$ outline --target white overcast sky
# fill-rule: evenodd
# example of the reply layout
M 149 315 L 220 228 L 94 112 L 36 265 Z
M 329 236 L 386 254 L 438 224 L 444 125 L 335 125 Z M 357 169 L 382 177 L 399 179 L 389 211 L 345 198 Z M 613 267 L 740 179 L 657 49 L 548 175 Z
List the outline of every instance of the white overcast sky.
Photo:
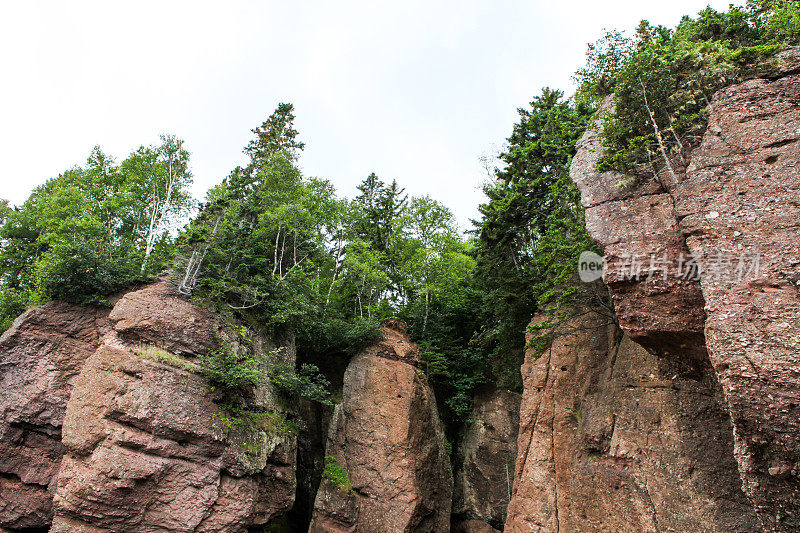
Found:
M 429 194 L 450 206 L 464 228 L 483 198 L 479 188 L 485 177 L 479 158 L 501 146 L 517 118 L 516 111 L 547 85 L 572 92 L 571 74 L 582 64 L 587 42 L 597 40 L 604 28 L 633 29 L 641 18 L 671 26 L 708 5 L 725 10 L 730 1 L 682 0 L 656 1 L 503 1 L 229 1 L 1 1 L 0 13 L 0 197 L 19 205 L 35 186 L 84 160 L 95 143 L 120 160 L 139 145 L 157 143 L 159 133 L 172 133 L 184 139 L 191 153 L 197 199 L 244 159 L 240 151 L 250 138 L 250 130 L 261 123 L 281 101 L 295 103 L 296 126 L 307 146 L 300 162 L 306 175 L 329 178 L 343 195 L 353 195 L 357 183 L 371 171 L 388 180 L 395 178 L 413 195 Z

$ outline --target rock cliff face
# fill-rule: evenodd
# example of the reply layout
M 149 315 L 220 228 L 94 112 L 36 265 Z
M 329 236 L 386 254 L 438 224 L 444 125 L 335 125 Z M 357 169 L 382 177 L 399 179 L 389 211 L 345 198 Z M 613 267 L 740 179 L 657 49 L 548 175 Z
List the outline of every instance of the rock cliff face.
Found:
M 109 329 L 108 310 L 81 307 L 53 302 L 42 307 L 30 310 L 19 317 L 0 339 L 0 447 L 0 527 L 19 529 L 47 528 L 52 520 L 51 508 L 56 476 L 65 450 L 61 443 L 62 427 L 68 400 L 75 382 L 89 356 L 97 349 L 101 335 Z
M 639 181 L 615 172 L 596 172 L 596 164 L 606 152 L 602 145 L 603 117 L 612 110 L 610 97 L 601 107 L 600 118 L 584 135 L 577 145 L 577 151 L 570 169 L 570 176 L 580 189 L 582 203 L 586 210 L 586 225 L 591 237 L 603 247 L 606 264 L 603 280 L 611 290 L 617 316 L 622 327 L 632 339 L 656 353 L 674 353 L 702 360 L 707 359 L 704 336 L 705 315 L 703 294 L 697 277 L 688 273 L 690 254 L 678 224 L 673 196 L 654 180 Z M 673 164 L 677 173 L 683 171 L 676 160 Z M 656 269 L 650 276 L 651 256 Z M 665 184 L 669 178 L 662 176 L 660 181 Z
M 706 531 L 747 533 L 759 529 L 755 514 L 741 491 L 734 458 L 731 426 L 720 388 L 709 365 L 704 366 L 677 356 L 660 356 L 649 353 L 599 314 L 587 313 L 573 319 L 547 352 L 534 361 L 529 353 L 522 368 L 525 389 L 520 416 L 519 453 L 516 464 L 514 489 L 505 530 L 511 532 L 601 531 L 614 532 Z
M 756 79 L 721 90 L 712 100 L 708 128 L 701 145 L 686 155 L 686 166 L 674 161 L 677 184 L 663 174 L 660 180 L 635 180 L 617 173 L 596 173 L 594 163 L 603 154 L 599 124 L 581 140 L 571 174 L 580 189 L 590 235 L 603 247 L 608 264 L 604 277 L 612 292 L 623 330 L 653 354 L 665 359 L 690 361 L 698 369 L 711 366 L 724 392 L 725 408 L 732 420 L 733 446 L 744 491 L 756 510 L 765 530 L 796 531 L 800 528 L 800 292 L 800 260 L 797 229 L 800 218 L 800 75 L 797 68 L 800 50 L 794 48 L 782 53 L 783 66 L 771 79 Z M 698 264 L 698 276 L 688 270 L 690 260 Z
M 400 329 L 384 328 L 385 340 L 361 352 L 352 359 L 345 373 L 342 400 L 335 408 L 329 431 L 326 453 L 340 474 L 337 483 L 325 475 L 318 491 L 310 532 L 440 532 L 449 530 L 452 487 L 452 476 L 433 394 L 422 373 L 416 368 L 417 348 Z
M 218 316 L 180 298 L 166 280 L 123 294 L 110 310 L 51 303 L 23 314 L 0 340 L 0 411 L 0 531 L 103 532 L 241 532 L 286 517 L 295 499 L 297 438 L 293 419 L 301 415 L 296 406 L 288 404 L 268 383 L 246 393 L 248 412 L 222 401 L 224 394 L 199 373 L 197 357 L 217 348 L 221 338 L 235 350 L 248 349 L 259 355 L 277 348 L 272 342 L 250 331 L 244 344 Z M 344 468 L 347 491 L 324 478 L 317 494 L 312 531 L 448 531 L 451 513 L 452 476 L 433 394 L 417 364 L 418 352 L 398 323 L 384 330 L 386 340 L 363 351 L 351 361 L 345 374 L 342 400 L 330 418 L 322 407 L 299 404 L 315 412 L 303 417 L 319 423 L 303 428 L 306 448 L 315 449 L 314 438 L 324 443 L 328 418 L 331 422 L 326 453 Z M 484 424 L 473 440 L 477 450 L 498 448 L 491 438 L 501 439 L 515 430 L 514 413 L 494 412 L 503 398 L 487 398 L 480 416 Z M 324 456 L 307 460 L 305 496 L 317 493 L 315 473 Z M 279 355 L 292 364 L 296 353 L 290 338 L 285 341 Z M 486 514 L 501 513 L 503 507 L 492 499 Z M 473 508 L 482 497 L 472 497 Z
M 287 511 L 293 503 L 295 438 L 276 427 L 260 427 L 241 414 L 229 413 L 218 405 L 212 387 L 205 378 L 197 374 L 193 357 L 215 348 L 214 335 L 225 336 L 225 330 L 212 314 L 179 298 L 170 284 L 163 282 L 124 295 L 109 315 L 115 329 L 103 338 L 101 347 L 90 357 L 77 381 L 64 418 L 63 444 L 69 449 L 60 470 L 54 503 L 55 516 L 52 532 L 99 531 L 245 531 L 249 526 L 266 523 L 272 518 Z M 255 390 L 250 406 L 271 414 L 276 421 L 286 416 L 270 389 Z M 260 352 L 270 343 L 256 338 L 253 349 Z
M 690 251 L 699 258 L 705 274 L 700 277 L 707 306 L 706 339 L 711 358 L 726 393 L 736 433 L 736 452 L 746 492 L 758 508 L 766 524 L 776 528 L 797 531 L 800 527 L 800 248 L 800 80 L 800 76 L 788 76 L 773 81 L 755 80 L 721 91 L 713 102 L 709 128 L 699 149 L 694 152 L 685 178 L 676 189 L 676 211 Z M 745 258 L 745 267 L 757 269 L 751 276 L 725 275 L 718 257 L 733 257 L 733 268 L 739 267 L 740 257 Z
M 179 298 L 168 282 L 160 282 L 122 296 L 111 311 L 51 303 L 22 315 L 0 341 L 2 357 L 0 407 L 4 414 L 0 432 L 0 526 L 13 530 L 50 528 L 50 532 L 241 531 L 289 511 L 294 497 L 295 438 L 285 421 L 292 413 L 267 385 L 253 391 L 249 403 L 263 417 L 254 423 L 219 406 L 219 395 L 197 371 L 195 356 L 216 348 L 215 336 L 227 336 L 226 330 L 214 315 Z M 262 353 L 275 347 L 267 340 L 254 335 L 251 349 Z M 294 349 L 290 342 L 281 353 L 292 362 Z
M 587 309 L 572 319 L 547 352 L 535 359 L 529 353 L 522 368 L 524 395 L 489 391 L 477 396 L 472 421 L 459 435 L 455 484 L 432 390 L 418 367 L 417 350 L 399 323 L 384 327 L 385 339 L 353 357 L 344 374 L 341 402 L 332 410 L 303 401 L 291 406 L 268 384 L 254 388 L 234 403 L 199 373 L 197 357 L 216 349 L 221 338 L 233 348 L 263 355 L 281 346 L 278 356 L 293 364 L 296 350 L 290 337 L 276 343 L 250 330 L 244 343 L 219 317 L 180 298 L 166 280 L 117 297 L 113 309 L 87 308 L 54 302 L 22 314 L 0 339 L 0 532 L 243 532 L 282 520 L 309 522 L 311 532 L 445 532 L 525 532 L 800 531 L 800 94 L 800 49 L 789 49 L 772 77 L 752 80 L 721 90 L 711 101 L 708 129 L 700 145 L 672 159 L 675 180 L 666 172 L 648 179 L 595 171 L 610 100 L 579 143 L 570 174 L 582 193 L 588 231 L 605 252 L 604 279 L 614 299 L 617 322 Z M 309 422 L 299 430 L 304 457 L 297 462 L 297 417 Z M 301 505 L 294 506 L 297 471 L 302 473 Z
M 519 425 L 520 394 L 502 390 L 484 391 L 477 395 L 469 424 L 462 430 L 456 455 L 456 468 L 453 509 L 455 529 L 469 532 L 490 531 L 487 526 L 502 528 L 506 518 L 506 512 L 510 499 L 517 453 L 517 437 Z

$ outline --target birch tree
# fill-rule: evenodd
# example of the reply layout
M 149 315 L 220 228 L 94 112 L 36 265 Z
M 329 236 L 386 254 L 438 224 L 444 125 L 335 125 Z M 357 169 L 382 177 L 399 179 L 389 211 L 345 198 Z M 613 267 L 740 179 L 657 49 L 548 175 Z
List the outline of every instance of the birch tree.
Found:
M 191 198 L 188 189 L 192 182 L 192 175 L 189 169 L 189 153 L 185 150 L 183 141 L 171 135 L 162 135 L 160 147 L 152 148 L 141 148 L 132 156 L 139 159 L 137 166 L 140 171 L 138 178 L 141 182 L 134 189 L 139 189 L 147 218 L 143 226 L 144 244 L 144 255 L 140 271 L 145 272 L 148 260 L 159 238 L 174 227 L 173 223 L 187 212 L 191 205 Z

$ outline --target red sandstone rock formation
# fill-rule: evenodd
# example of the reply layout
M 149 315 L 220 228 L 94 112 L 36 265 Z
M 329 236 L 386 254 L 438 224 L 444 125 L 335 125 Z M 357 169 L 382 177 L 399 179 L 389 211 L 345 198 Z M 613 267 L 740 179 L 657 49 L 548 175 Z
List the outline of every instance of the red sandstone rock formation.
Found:
M 109 315 L 118 337 L 128 344 L 155 344 L 170 352 L 191 355 L 209 352 L 217 346 L 214 336 L 219 327 L 212 312 L 191 304 L 186 299 L 178 298 L 170 283 L 161 282 L 149 285 L 141 289 L 127 293 L 116 304 Z
M 28 311 L 19 317 L 0 339 L 0 527 L 15 528 L 47 528 L 52 520 L 51 506 L 56 475 L 60 466 L 64 448 L 61 443 L 62 424 L 69 397 L 76 379 L 88 357 L 96 350 L 102 330 L 108 329 L 107 310 L 80 307 L 52 301 L 45 306 Z
M 563 531 L 632 533 L 665 531 L 750 532 L 759 529 L 755 513 L 741 491 L 733 453 L 731 426 L 720 388 L 709 365 L 700 365 L 677 356 L 655 356 L 622 334 L 601 315 L 588 313 L 571 320 L 549 350 L 534 361 L 529 353 L 522 368 L 525 390 L 520 414 L 519 453 L 516 466 L 514 489 L 505 530 L 510 533 Z
M 611 290 L 617 316 L 622 327 L 635 341 L 658 353 L 673 352 L 700 359 L 707 359 L 703 334 L 705 318 L 704 302 L 699 281 L 692 276 L 682 276 L 680 258 L 688 262 L 689 251 L 678 226 L 673 197 L 653 180 L 638 181 L 616 172 L 597 172 L 596 165 L 606 152 L 601 143 L 603 127 L 601 118 L 584 135 L 577 145 L 577 151 L 570 169 L 570 176 L 580 189 L 582 203 L 586 209 L 586 226 L 591 237 L 603 247 L 607 265 L 603 280 Z M 667 257 L 667 276 L 661 270 L 648 277 L 651 256 L 656 266 L 662 258 Z M 604 116 L 613 109 L 610 96 L 601 107 L 600 117 Z M 638 268 L 642 274 L 638 277 L 630 275 Z
M 345 373 L 342 400 L 336 407 L 331 424 L 326 451 L 347 474 L 353 489 L 338 487 L 324 478 L 318 492 L 310 532 L 440 532 L 449 530 L 452 482 L 449 462 L 444 449 L 444 439 L 432 391 L 416 366 L 417 349 L 404 333 L 384 327 L 385 340 L 364 350 L 353 358 Z
M 506 519 L 506 510 L 509 504 L 514 475 L 514 467 L 517 454 L 517 439 L 519 424 L 519 413 L 521 398 L 519 394 L 502 390 L 494 390 L 477 394 L 470 418 L 471 422 L 465 426 L 460 437 L 455 460 L 457 464 L 455 479 L 453 513 L 456 520 L 454 530 L 480 531 L 490 525 L 502 527 Z
M 695 360 L 699 366 L 710 360 L 725 395 L 727 409 L 732 417 L 735 450 L 744 490 L 767 530 L 796 531 L 800 528 L 800 324 L 800 261 L 797 226 L 800 214 L 800 48 L 782 52 L 783 66 L 769 79 L 754 79 L 722 90 L 712 99 L 708 128 L 701 145 L 687 155 L 688 168 L 676 166 L 677 184 L 667 179 L 637 181 L 617 173 L 597 173 L 593 164 L 603 154 L 598 126 L 583 137 L 571 173 L 582 194 L 589 234 L 604 248 L 609 265 L 604 278 L 611 289 L 623 329 L 654 354 Z M 632 280 L 623 259 L 638 255 L 648 268 L 648 258 L 665 256 L 672 262 L 666 277 Z M 694 257 L 701 269 L 700 281 L 680 279 L 676 273 L 679 255 Z M 754 258 L 759 258 L 757 272 L 753 273 Z
M 242 531 L 287 512 L 294 499 L 295 436 L 254 426 L 232 428 L 225 424 L 226 417 L 234 417 L 214 402 L 215 394 L 207 379 L 197 374 L 193 356 L 214 348 L 214 334 L 225 334 L 215 316 L 179 297 L 169 282 L 161 282 L 124 295 L 109 315 L 115 330 L 104 337 L 100 348 L 90 357 L 77 380 L 65 416 L 63 442 L 68 451 L 60 469 L 54 504 L 53 532 L 109 532 L 172 531 L 177 532 Z M 254 392 L 252 406 L 273 411 L 276 417 L 285 416 L 284 409 L 267 385 Z M 254 350 L 263 351 L 267 343 L 261 338 L 254 343 Z
M 291 414 L 268 384 L 251 391 L 250 406 L 275 412 L 276 428 L 225 426 L 226 413 L 213 401 L 218 397 L 206 379 L 198 374 L 194 357 L 216 347 L 215 335 L 227 335 L 216 316 L 180 298 L 168 282 L 159 282 L 122 296 L 111 311 L 54 302 L 21 315 L 0 340 L 0 512 L 0 527 L 11 530 L 48 528 L 54 532 L 243 531 L 287 512 L 294 499 L 295 436 L 281 430 L 278 422 Z M 263 353 L 275 347 L 267 340 L 255 334 L 251 349 Z M 282 352 L 286 361 L 294 361 L 294 348 L 290 342 Z
M 685 178 L 675 189 L 676 209 L 689 249 L 699 259 L 704 271 L 700 281 L 707 306 L 706 339 L 711 359 L 726 394 L 736 433 L 736 451 L 745 491 L 759 509 L 766 526 L 792 532 L 800 529 L 800 248 L 800 74 L 773 80 L 754 80 L 720 91 L 712 102 L 709 127 L 700 147 L 694 151 Z M 718 269 L 737 269 L 741 257 L 746 268 L 752 267 L 755 257 L 760 262 L 758 272 L 740 279 L 734 271 L 730 276 Z M 728 257 L 734 262 L 729 267 L 718 262 Z

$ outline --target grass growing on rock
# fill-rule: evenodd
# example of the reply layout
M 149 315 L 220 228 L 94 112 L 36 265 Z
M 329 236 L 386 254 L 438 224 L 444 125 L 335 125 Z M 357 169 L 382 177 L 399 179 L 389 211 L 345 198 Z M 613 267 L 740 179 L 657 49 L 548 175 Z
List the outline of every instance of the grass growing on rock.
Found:
M 154 345 L 141 345 L 136 348 L 131 348 L 131 351 L 141 358 L 161 363 L 166 365 L 184 370 L 194 370 L 195 366 L 189 361 L 176 354 Z
M 227 434 L 237 429 L 261 431 L 272 437 L 288 437 L 297 433 L 299 428 L 296 423 L 288 419 L 284 413 L 267 409 L 249 409 L 228 405 L 215 417 L 215 421 L 223 432 Z
M 339 490 L 343 492 L 349 492 L 353 490 L 353 486 L 345 469 L 339 465 L 335 457 L 330 455 L 325 457 L 325 464 L 322 475 L 323 479 L 327 480 Z

